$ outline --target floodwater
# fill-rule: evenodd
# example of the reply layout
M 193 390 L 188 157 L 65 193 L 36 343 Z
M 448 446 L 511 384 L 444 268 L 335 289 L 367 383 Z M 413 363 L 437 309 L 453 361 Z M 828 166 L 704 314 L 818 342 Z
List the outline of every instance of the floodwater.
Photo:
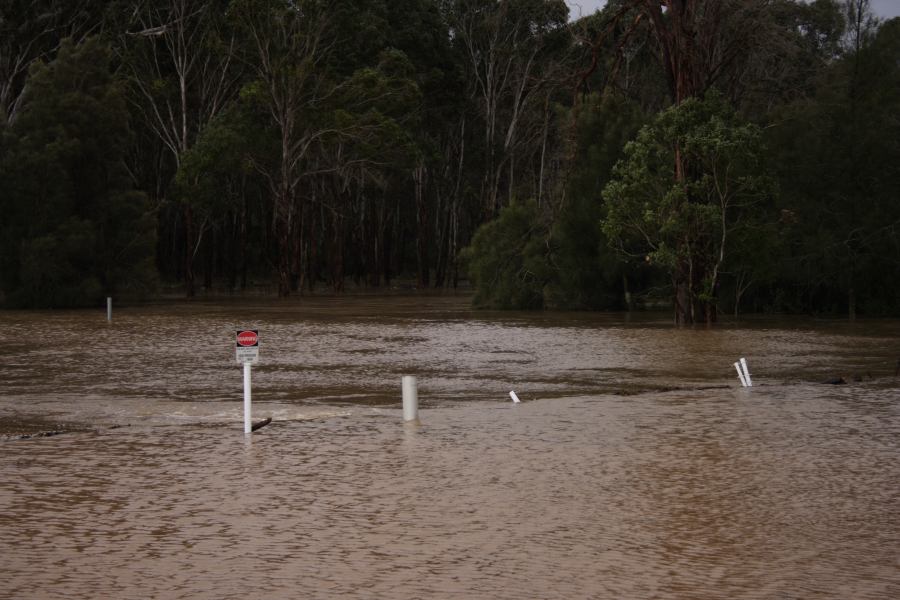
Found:
M 110 324 L 104 311 L 0 313 L 0 599 L 430 598 L 891 599 L 900 597 L 900 376 L 900 321 L 745 320 L 712 328 L 673 329 L 666 315 L 471 312 L 464 297 L 355 298 L 277 301 L 190 302 L 117 309 Z M 260 329 L 260 364 L 253 369 L 254 418 L 275 420 L 249 437 L 242 434 L 242 370 L 234 361 L 234 335 L 238 328 Z M 401 423 L 400 377 L 418 376 L 421 425 Z M 742 390 L 732 364 L 747 356 L 754 387 Z M 823 380 L 840 375 L 847 385 L 822 385 Z M 523 403 L 512 404 L 508 391 L 515 390 Z

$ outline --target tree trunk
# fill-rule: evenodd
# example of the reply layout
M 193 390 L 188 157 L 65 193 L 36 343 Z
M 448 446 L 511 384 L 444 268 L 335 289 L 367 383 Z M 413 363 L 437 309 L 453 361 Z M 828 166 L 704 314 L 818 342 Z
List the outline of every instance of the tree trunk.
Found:
M 623 273 L 622 280 L 623 278 L 623 285 L 624 299 L 627 310 L 631 312 L 634 308 L 632 295 L 629 288 L 627 274 Z
M 428 240 L 428 216 L 425 191 L 427 172 L 425 167 L 421 165 L 415 168 L 413 174 L 415 193 L 417 236 L 417 252 L 418 286 L 423 289 L 429 287 Z
M 278 277 L 278 296 L 284 298 L 290 296 L 291 282 L 292 238 L 290 213 L 291 209 L 286 190 L 282 189 L 278 193 L 276 200 L 275 213 L 274 217 L 276 242 L 278 251 L 277 263 Z
M 195 290 L 193 266 L 194 252 L 193 254 L 194 241 L 193 211 L 189 205 L 185 205 L 183 213 L 185 228 L 184 263 L 184 272 L 186 296 L 189 298 L 195 297 Z

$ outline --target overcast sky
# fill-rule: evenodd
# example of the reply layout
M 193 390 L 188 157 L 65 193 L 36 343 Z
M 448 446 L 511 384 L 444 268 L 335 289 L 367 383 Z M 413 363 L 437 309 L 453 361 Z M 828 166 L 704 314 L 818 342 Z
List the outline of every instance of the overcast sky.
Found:
M 607 0 L 565 0 L 570 8 L 570 15 L 572 19 L 576 19 L 580 16 L 590 15 L 605 4 Z M 900 16 L 900 0 L 871 0 L 870 4 L 874 13 L 879 17 L 883 19 L 887 19 Z

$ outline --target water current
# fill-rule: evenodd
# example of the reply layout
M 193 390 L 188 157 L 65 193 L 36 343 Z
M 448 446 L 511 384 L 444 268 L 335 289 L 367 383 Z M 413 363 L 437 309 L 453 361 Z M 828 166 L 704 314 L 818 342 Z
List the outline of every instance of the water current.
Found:
M 101 311 L 0 312 L 0 599 L 433 598 L 894 599 L 900 592 L 900 320 L 748 319 L 707 328 L 673 328 L 667 315 L 474 312 L 463 297 L 363 297 L 173 303 L 116 309 L 111 324 Z M 248 436 L 243 433 L 242 370 L 234 361 L 234 333 L 243 327 L 260 329 L 260 364 L 253 369 L 254 417 L 272 417 L 274 423 Z M 401 423 L 400 377 L 418 376 L 421 425 Z M 742 389 L 732 363 L 747 357 L 754 387 Z M 515 390 L 523 403 L 512 404 L 508 391 Z M 822 384 L 841 376 L 845 385 Z

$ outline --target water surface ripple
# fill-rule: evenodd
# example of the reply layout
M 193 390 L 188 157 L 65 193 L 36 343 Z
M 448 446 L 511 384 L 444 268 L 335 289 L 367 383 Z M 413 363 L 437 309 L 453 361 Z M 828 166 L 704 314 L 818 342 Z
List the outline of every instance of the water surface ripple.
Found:
M 112 325 L 89 313 L 0 313 L 0 468 L 0 598 L 587 598 L 886 599 L 900 597 L 900 384 L 893 372 L 900 349 L 899 322 L 749 321 L 710 329 L 672 329 L 661 316 L 473 314 L 457 298 L 415 298 L 173 305 L 119 310 Z M 255 409 L 276 421 L 247 439 L 241 431 L 240 370 L 232 361 L 234 330 L 248 325 L 261 329 L 262 363 L 254 372 Z M 400 424 L 399 375 L 419 375 L 422 425 Z M 747 355 L 756 387 L 740 389 L 731 362 Z M 70 431 L 62 435 L 17 439 L 17 432 L 59 426 Z M 845 375 L 845 386 L 820 385 L 821 378 Z M 515 388 L 524 401 L 514 406 L 505 394 Z

